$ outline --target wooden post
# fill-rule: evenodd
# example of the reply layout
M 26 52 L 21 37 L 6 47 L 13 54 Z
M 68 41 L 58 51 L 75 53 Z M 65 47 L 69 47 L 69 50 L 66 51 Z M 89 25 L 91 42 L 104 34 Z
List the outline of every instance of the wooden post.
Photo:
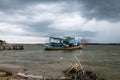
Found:
M 81 68 L 81 70 L 83 74 L 84 79 L 83 80 L 85 79 L 85 75 L 83 67 L 77 57 L 75 55 L 75 58 Z

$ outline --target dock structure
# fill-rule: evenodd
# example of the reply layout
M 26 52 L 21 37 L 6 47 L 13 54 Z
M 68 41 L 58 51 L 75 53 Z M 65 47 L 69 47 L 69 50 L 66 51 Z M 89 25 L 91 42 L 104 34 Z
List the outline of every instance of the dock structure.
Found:
M 23 45 L 1 45 L 0 48 L 0 50 L 23 50 L 24 49 Z

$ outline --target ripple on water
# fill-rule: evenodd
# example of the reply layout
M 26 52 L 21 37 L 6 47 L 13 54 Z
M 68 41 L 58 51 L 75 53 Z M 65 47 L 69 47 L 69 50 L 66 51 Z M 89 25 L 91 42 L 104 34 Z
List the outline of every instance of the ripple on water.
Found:
M 116 45 L 111 46 L 101 45 L 92 45 L 86 46 L 86 48 L 82 50 L 78 50 L 66 51 L 44 51 L 44 48 L 41 48 L 40 45 L 25 45 L 25 50 L 21 50 L 17 51 L 16 50 L 8 51 L 0 51 L 0 66 L 9 67 L 13 67 L 16 69 L 23 68 L 23 67 L 28 69 L 28 72 L 34 74 L 32 73 L 39 74 L 43 75 L 42 71 L 44 70 L 48 71 L 48 75 L 46 72 L 46 75 L 51 76 L 49 75 L 55 76 L 52 74 L 56 74 L 57 78 L 60 74 L 61 76 L 61 71 L 66 69 L 66 68 L 70 66 L 71 63 L 75 60 L 74 57 L 76 55 L 80 61 L 83 66 L 89 68 L 90 68 L 98 72 L 98 73 L 102 73 L 107 76 L 108 80 L 118 80 L 120 79 L 119 74 L 120 76 L 120 67 L 119 69 L 120 63 L 120 46 L 114 46 Z M 64 58 L 59 62 L 61 63 L 56 63 L 62 56 Z

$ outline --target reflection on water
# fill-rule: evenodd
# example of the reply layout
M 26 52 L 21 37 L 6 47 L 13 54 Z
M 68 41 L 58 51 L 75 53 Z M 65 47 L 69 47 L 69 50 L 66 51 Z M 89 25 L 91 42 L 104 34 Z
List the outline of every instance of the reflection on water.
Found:
M 118 45 L 92 45 L 86 46 L 86 48 L 82 50 L 75 50 L 69 51 L 69 50 L 51 51 L 44 51 L 44 48 L 39 45 L 25 45 L 25 50 L 22 50 L 0 51 L 0 67 L 6 67 L 13 68 L 17 70 L 18 68 L 18 70 L 22 68 L 26 68 L 28 69 L 28 73 L 36 74 L 39 75 L 43 75 L 43 70 L 47 71 L 45 75 L 49 76 L 53 76 L 58 77 L 62 75 L 62 72 L 60 71 L 63 71 L 70 66 L 70 65 L 74 60 L 74 56 L 76 55 L 85 68 L 94 70 L 95 71 L 106 76 L 108 80 L 118 80 L 120 79 L 119 74 L 120 76 L 120 67 L 119 69 L 120 63 L 120 46 Z M 62 56 L 63 58 L 59 63 L 57 62 Z

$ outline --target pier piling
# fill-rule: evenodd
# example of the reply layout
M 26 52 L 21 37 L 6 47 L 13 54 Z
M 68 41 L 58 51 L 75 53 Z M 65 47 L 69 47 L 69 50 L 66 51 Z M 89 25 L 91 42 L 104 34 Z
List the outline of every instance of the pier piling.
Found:
M 5 46 L 0 46 L 0 50 L 23 50 L 24 49 L 23 45 L 3 45 Z

